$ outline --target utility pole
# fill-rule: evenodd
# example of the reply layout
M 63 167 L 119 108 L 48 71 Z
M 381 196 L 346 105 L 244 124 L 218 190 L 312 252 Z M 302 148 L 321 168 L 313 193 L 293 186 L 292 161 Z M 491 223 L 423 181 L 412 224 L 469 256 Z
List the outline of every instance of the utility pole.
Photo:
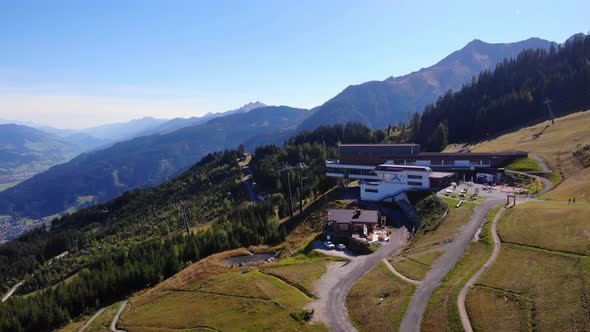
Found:
M 300 204 L 300 213 L 302 213 L 303 203 L 303 180 L 302 171 L 308 168 L 307 164 L 302 163 L 298 163 L 297 166 L 286 166 L 279 170 L 280 173 L 286 172 L 287 174 L 289 197 L 290 209 L 291 217 L 293 217 L 294 211 L 292 199 L 291 185 L 290 180 L 290 174 L 291 170 L 299 170 L 300 180 L 300 188 L 299 192 Z
M 303 180 L 302 169 L 299 169 L 300 187 L 299 194 L 300 202 L 299 213 L 302 214 L 303 204 Z
M 544 102 L 545 105 L 547 106 L 549 114 L 549 117 L 553 125 L 554 123 L 554 116 L 550 105 L 552 101 L 546 98 Z
M 290 212 L 290 216 L 293 217 L 294 213 L 292 198 L 291 186 L 290 179 L 290 170 L 288 170 L 287 173 L 288 186 L 289 196 Z
M 183 216 L 184 224 L 187 235 L 190 235 L 189 225 L 188 222 L 186 210 L 186 202 L 182 201 L 179 203 L 181 204 Z
M 308 168 L 308 166 L 306 164 L 302 163 L 298 163 L 297 167 L 299 171 L 300 181 L 300 188 L 299 192 L 300 202 L 300 214 L 302 213 L 303 205 L 303 170 Z

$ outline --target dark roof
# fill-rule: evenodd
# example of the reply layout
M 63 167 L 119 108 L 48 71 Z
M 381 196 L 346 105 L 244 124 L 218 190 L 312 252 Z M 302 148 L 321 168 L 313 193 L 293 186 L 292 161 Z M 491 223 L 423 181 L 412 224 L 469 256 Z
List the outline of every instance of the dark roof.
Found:
M 413 154 L 421 152 L 421 146 L 418 144 L 411 143 L 413 144 L 339 144 L 339 152 L 342 154 L 362 154 L 360 155 L 369 154 Z
M 408 143 L 404 144 L 339 144 L 339 146 L 348 147 L 346 146 L 357 147 L 413 147 L 420 146 L 420 144 L 412 143 Z
M 329 209 L 328 214 L 328 221 L 332 221 L 338 223 L 370 223 L 377 224 L 379 216 L 378 211 L 373 210 L 347 209 Z
M 468 156 L 466 157 L 473 156 L 518 156 L 522 155 L 525 156 L 529 153 L 525 151 L 503 151 L 501 152 L 465 152 L 461 153 L 461 152 L 457 153 L 439 152 L 422 152 L 415 155 L 419 157 L 422 156 L 426 157 L 427 156 L 433 157 L 448 156 L 457 157 Z
M 390 171 L 394 172 L 407 171 L 424 172 L 428 172 L 431 171 L 430 167 L 426 166 L 405 165 L 389 164 L 383 164 L 376 166 L 374 170 L 377 171 Z

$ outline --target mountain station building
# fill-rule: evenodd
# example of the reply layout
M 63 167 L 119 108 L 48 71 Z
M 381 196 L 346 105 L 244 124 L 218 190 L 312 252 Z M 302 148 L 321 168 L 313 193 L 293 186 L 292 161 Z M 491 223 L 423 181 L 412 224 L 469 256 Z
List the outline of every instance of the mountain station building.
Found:
M 523 151 L 516 151 L 493 153 L 483 153 L 461 152 L 452 153 L 436 152 L 422 152 L 420 144 L 339 144 L 340 160 L 326 160 L 326 176 L 354 180 L 360 180 L 361 200 L 377 201 L 388 200 L 402 192 L 412 191 L 441 189 L 458 180 L 492 183 L 498 183 L 502 182 L 504 171 L 503 167 L 514 160 L 528 157 L 528 153 Z

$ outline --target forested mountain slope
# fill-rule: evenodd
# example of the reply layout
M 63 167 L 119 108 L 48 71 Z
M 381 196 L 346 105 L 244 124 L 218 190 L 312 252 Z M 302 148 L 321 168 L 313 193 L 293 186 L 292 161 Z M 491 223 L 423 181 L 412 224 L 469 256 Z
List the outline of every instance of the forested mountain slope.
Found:
M 507 131 L 548 119 L 549 115 L 545 100 L 552 100 L 551 108 L 555 117 L 590 109 L 590 36 L 577 35 L 558 48 L 529 50 L 524 51 L 515 59 L 502 61 L 494 70 L 481 72 L 478 78 L 455 93 L 448 93 L 438 99 L 435 104 L 427 106 L 421 116 L 416 113 L 410 126 L 421 128 L 416 133 L 415 140 L 432 150 L 441 150 L 449 142 L 470 142 L 495 136 Z

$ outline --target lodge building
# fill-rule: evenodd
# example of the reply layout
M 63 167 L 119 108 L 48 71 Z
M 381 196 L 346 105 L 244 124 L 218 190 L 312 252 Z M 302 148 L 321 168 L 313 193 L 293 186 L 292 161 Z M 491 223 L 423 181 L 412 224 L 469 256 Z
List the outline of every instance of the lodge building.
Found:
M 483 153 L 461 152 L 454 153 L 434 152 L 422 152 L 420 144 L 339 144 L 340 160 L 326 160 L 326 176 L 355 180 L 360 180 L 361 192 L 361 199 L 375 201 L 386 200 L 402 192 L 417 190 L 433 190 L 447 186 L 453 181 L 462 180 L 501 183 L 504 172 L 503 167 L 514 160 L 527 157 L 529 153 L 522 151 L 515 151 L 495 153 Z

